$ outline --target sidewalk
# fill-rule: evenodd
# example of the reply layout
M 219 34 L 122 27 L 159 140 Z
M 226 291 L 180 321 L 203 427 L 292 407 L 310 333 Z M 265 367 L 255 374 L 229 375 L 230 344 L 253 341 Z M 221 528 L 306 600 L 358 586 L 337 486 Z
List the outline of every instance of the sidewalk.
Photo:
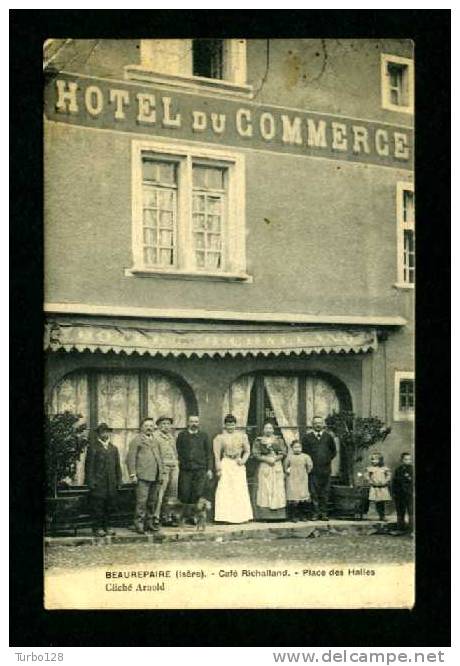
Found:
M 389 525 L 395 522 L 395 517 L 388 515 L 386 524 L 372 518 L 365 520 L 344 520 L 332 519 L 328 521 L 290 522 L 285 521 L 277 523 L 261 522 L 253 522 L 239 525 L 215 524 L 208 524 L 205 531 L 197 530 L 195 526 L 171 527 L 165 527 L 158 533 L 141 535 L 128 528 L 116 528 L 116 536 L 97 537 L 93 536 L 89 528 L 81 528 L 76 536 L 47 536 L 44 541 L 47 546 L 62 545 L 74 546 L 91 544 L 144 543 L 153 543 L 199 541 L 229 541 L 251 539 L 313 538 L 325 533 L 336 534 L 340 533 L 345 534 L 357 533 L 363 535 L 373 533 L 377 530 L 387 531 Z

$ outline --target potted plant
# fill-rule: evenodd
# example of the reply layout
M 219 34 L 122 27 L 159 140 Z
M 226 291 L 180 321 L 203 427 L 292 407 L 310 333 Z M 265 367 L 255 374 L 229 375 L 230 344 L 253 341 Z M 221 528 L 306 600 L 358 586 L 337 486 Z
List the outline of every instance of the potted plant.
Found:
M 362 460 L 366 451 L 375 444 L 383 442 L 391 431 L 390 427 L 385 424 L 379 417 L 372 416 L 366 417 L 360 417 L 349 411 L 334 412 L 325 419 L 326 425 L 340 441 L 341 453 L 343 458 L 342 467 L 345 479 L 345 485 L 339 486 L 333 486 L 332 491 L 333 510 L 339 515 L 347 516 L 351 515 L 362 517 L 363 513 L 367 512 L 367 488 L 362 482 L 356 473 L 356 467 Z
M 75 476 L 77 464 L 88 444 L 86 424 L 81 422 L 81 416 L 67 411 L 62 413 L 46 416 L 45 425 L 45 463 L 46 485 L 46 526 L 51 529 L 58 523 L 60 516 L 70 516 L 73 511 L 72 503 L 76 506 L 78 498 L 71 497 L 64 491 L 70 487 L 66 480 Z

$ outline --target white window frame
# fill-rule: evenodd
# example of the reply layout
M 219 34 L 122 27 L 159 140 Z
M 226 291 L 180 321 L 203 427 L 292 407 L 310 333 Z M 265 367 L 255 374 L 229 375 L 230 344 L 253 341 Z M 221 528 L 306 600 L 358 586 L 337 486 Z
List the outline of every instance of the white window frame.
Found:
M 127 275 L 171 277 L 180 277 L 192 279 L 213 279 L 251 282 L 252 278 L 246 272 L 245 178 L 245 160 L 244 155 L 226 150 L 210 148 L 183 142 L 179 144 L 148 140 L 133 140 L 132 145 L 132 238 L 133 266 L 125 271 Z M 170 159 L 177 160 L 178 166 L 177 221 L 177 244 L 175 250 L 176 266 L 158 267 L 145 266 L 143 262 L 142 152 L 157 153 L 160 161 L 163 155 Z M 228 184 L 226 214 L 226 227 L 223 231 L 224 250 L 222 270 L 202 270 L 195 267 L 192 231 L 192 160 L 218 166 L 224 166 L 227 171 Z
M 396 189 L 396 198 L 397 242 L 397 280 L 395 286 L 402 289 L 414 289 L 415 283 L 404 282 L 404 230 L 413 230 L 415 234 L 415 218 L 413 224 L 409 225 L 404 222 L 404 192 L 409 191 L 414 192 L 414 186 L 413 182 L 407 181 L 398 181 Z M 414 205 L 414 219 L 415 217 L 415 203 Z
M 400 393 L 400 385 L 402 380 L 410 380 L 414 381 L 414 400 L 415 398 L 415 373 L 412 371 L 402 371 L 396 370 L 394 377 L 394 408 L 393 421 L 414 421 L 415 413 L 415 408 L 411 411 L 401 411 L 399 407 Z
M 382 108 L 402 113 L 408 113 L 413 114 L 414 110 L 414 63 L 412 59 L 394 55 L 381 53 L 381 84 Z M 397 105 L 392 103 L 390 91 L 388 69 L 388 64 L 402 65 L 407 67 L 407 93 L 408 103 L 405 105 Z
M 224 39 L 223 50 L 223 79 L 193 76 L 192 39 L 158 40 L 140 40 L 140 64 L 125 66 L 125 78 L 138 81 L 146 81 L 157 84 L 177 87 L 191 92 L 211 92 L 219 95 L 228 94 L 239 97 L 251 97 L 254 88 L 247 83 L 246 40 L 242 39 Z

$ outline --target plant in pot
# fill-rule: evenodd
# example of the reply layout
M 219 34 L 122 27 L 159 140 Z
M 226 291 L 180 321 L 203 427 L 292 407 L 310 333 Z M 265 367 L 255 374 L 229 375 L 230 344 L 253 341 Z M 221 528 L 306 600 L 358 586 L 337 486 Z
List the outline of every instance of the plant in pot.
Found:
M 58 491 L 69 487 L 65 480 L 74 477 L 77 468 L 77 464 L 88 444 L 87 427 L 81 420 L 81 416 L 67 411 L 62 413 L 46 416 L 45 423 L 45 465 L 47 501 L 46 506 L 46 524 L 49 529 L 56 523 L 60 515 L 70 514 L 69 499 L 60 496 Z
M 358 478 L 356 474 L 356 466 L 362 461 L 366 451 L 375 444 L 383 442 L 392 430 L 377 416 L 361 417 L 357 416 L 351 411 L 334 412 L 325 419 L 326 425 L 340 441 L 341 453 L 343 460 L 342 466 L 344 471 L 346 485 L 332 487 L 332 501 L 335 512 L 339 515 L 347 516 L 351 515 L 361 517 L 367 510 L 367 489 L 363 484 L 358 482 Z

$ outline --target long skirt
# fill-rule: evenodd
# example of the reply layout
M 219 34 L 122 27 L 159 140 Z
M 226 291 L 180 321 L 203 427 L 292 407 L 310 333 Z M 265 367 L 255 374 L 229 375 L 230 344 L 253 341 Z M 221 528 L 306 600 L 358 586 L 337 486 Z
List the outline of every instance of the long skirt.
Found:
M 283 465 L 281 461 L 277 461 L 274 465 L 262 462 L 259 465 L 257 472 L 257 486 L 255 496 L 256 519 L 263 520 L 284 520 L 286 517 L 286 496 Z
M 240 465 L 233 459 L 227 458 L 223 458 L 221 462 L 221 475 L 218 484 L 215 497 L 215 521 L 231 523 L 243 523 L 252 519 L 253 517 L 246 477 L 246 469 L 244 465 Z

